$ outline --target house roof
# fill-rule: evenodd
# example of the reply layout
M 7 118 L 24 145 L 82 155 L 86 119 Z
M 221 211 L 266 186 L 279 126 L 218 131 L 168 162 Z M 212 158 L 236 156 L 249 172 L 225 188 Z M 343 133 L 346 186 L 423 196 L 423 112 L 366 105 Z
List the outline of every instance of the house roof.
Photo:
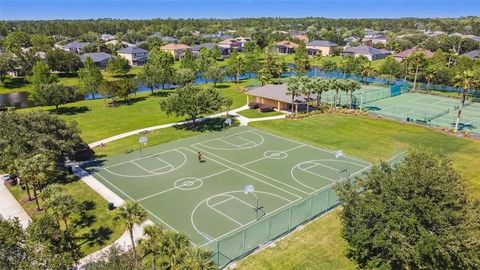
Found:
M 475 50 L 468 52 L 464 54 L 463 55 L 468 57 L 474 59 L 480 58 L 480 50 Z
M 360 45 L 362 46 L 357 46 L 346 49 L 342 52 L 350 53 L 368 55 L 388 54 L 391 52 L 381 49 L 376 49 L 376 48 L 364 45 Z
M 118 53 L 129 54 L 140 53 L 144 53 L 148 52 L 148 51 L 138 47 L 134 46 L 130 46 L 119 50 Z
M 223 40 L 219 42 L 219 44 L 223 44 L 228 45 L 232 44 L 239 43 L 239 41 L 235 39 L 231 38 L 229 38 L 224 40 Z
M 298 48 L 299 45 L 296 43 L 290 41 L 284 40 L 286 41 L 281 41 L 276 43 L 276 46 L 281 47 L 285 47 L 293 49 Z
M 102 34 L 101 37 L 101 39 L 106 41 L 111 40 L 115 38 L 116 37 L 110 34 Z
M 171 43 L 178 42 L 178 39 L 176 37 L 170 36 L 163 36 L 165 37 L 161 37 L 161 39 L 163 42 L 167 42 Z
M 305 42 L 308 42 L 309 38 L 305 35 L 303 34 L 300 34 L 292 36 L 294 37 Z
M 314 40 L 309 42 L 308 42 L 307 46 L 313 46 L 330 47 L 334 47 L 338 45 L 334 43 L 329 41 L 321 40 Z
M 430 58 L 434 55 L 433 54 L 431 51 L 418 47 L 413 47 L 415 48 L 411 48 L 398 53 L 394 56 L 397 58 L 404 58 L 408 57 L 414 53 L 415 52 L 420 52 L 424 53 L 426 57 Z
M 80 55 L 80 58 L 82 62 L 88 57 L 92 59 L 94 63 L 95 62 L 101 62 L 107 60 L 111 58 L 114 58 L 114 56 L 104 52 L 95 52 L 93 53 L 87 53 Z
M 90 44 L 91 43 L 86 42 L 82 42 L 74 41 L 70 43 L 63 46 L 63 48 L 68 49 L 77 49 L 81 50 L 82 49 L 86 46 Z
M 216 45 L 215 43 L 201 43 L 203 44 L 196 45 L 192 47 L 192 51 L 199 51 L 203 48 L 209 49 L 213 49 Z
M 267 84 L 267 85 L 255 88 L 249 90 L 247 94 L 252 96 L 256 96 L 266 98 L 283 102 L 291 104 L 292 100 L 292 95 L 287 95 L 288 89 L 286 84 L 275 85 L 271 84 Z M 302 103 L 307 100 L 306 96 L 296 96 L 294 102 L 295 103 Z M 317 98 L 314 94 L 309 97 L 313 100 Z
M 190 49 L 191 47 L 187 45 L 183 44 L 170 43 L 161 47 L 160 48 L 160 49 L 165 50 L 181 50 Z

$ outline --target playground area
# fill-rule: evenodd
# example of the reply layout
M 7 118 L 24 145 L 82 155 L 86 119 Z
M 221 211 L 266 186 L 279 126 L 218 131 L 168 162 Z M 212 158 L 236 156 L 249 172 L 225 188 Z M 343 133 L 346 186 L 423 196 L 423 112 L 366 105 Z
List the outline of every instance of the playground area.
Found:
M 221 266 L 244 255 L 258 246 L 290 231 L 299 225 L 330 209 L 338 203 L 338 199 L 333 188 L 337 184 L 360 175 L 371 168 L 371 163 L 352 157 L 347 157 L 340 151 L 333 151 L 312 146 L 248 127 L 238 127 L 219 132 L 206 134 L 151 147 L 146 147 L 133 152 L 104 160 L 98 160 L 86 167 L 95 178 L 123 198 L 139 202 L 149 213 L 153 221 L 166 228 L 186 233 L 194 245 L 210 248 L 215 251 L 215 261 Z
M 454 128 L 457 115 L 460 103 L 459 99 L 415 93 L 406 93 L 394 97 L 382 99 L 367 103 L 362 107 L 367 111 L 371 113 L 381 115 L 387 117 L 439 127 L 446 128 Z M 480 104 L 467 101 L 461 116 L 459 127 L 460 130 L 480 134 Z

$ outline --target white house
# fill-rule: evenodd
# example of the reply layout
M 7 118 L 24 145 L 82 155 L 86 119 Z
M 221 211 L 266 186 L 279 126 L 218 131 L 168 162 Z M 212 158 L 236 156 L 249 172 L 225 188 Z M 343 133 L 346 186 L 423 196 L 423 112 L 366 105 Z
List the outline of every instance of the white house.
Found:
M 119 56 L 126 58 L 129 62 L 130 65 L 135 66 L 140 66 L 145 64 L 147 60 L 148 52 L 148 51 L 138 47 L 134 46 L 130 46 L 125 48 L 121 49 L 117 52 Z

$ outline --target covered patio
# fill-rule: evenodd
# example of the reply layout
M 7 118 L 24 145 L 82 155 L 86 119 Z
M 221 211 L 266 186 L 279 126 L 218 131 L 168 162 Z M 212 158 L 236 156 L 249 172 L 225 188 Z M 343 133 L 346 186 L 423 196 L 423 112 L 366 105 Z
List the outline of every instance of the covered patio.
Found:
M 292 104 L 292 96 L 287 94 L 288 93 L 287 84 L 281 84 L 277 85 L 273 84 L 268 84 L 263 86 L 250 89 L 247 93 L 247 100 L 248 104 L 256 103 L 260 105 L 260 107 L 270 107 L 274 109 L 274 110 L 285 111 L 293 113 L 304 112 L 306 111 L 307 97 L 303 95 L 295 97 Z M 316 95 L 312 94 L 309 101 L 312 102 L 316 100 Z

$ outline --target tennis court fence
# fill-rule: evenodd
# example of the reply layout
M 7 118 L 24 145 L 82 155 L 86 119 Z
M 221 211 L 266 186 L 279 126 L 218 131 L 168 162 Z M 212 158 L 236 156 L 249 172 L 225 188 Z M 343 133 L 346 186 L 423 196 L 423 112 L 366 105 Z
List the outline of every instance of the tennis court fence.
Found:
M 204 247 L 213 251 L 214 255 L 213 259 L 220 268 L 223 268 L 232 262 L 242 258 L 246 256 L 258 248 L 269 244 L 274 240 L 291 232 L 303 224 L 307 223 L 319 216 L 324 214 L 339 205 L 340 201 L 334 188 L 348 181 L 354 182 L 356 179 L 365 177 L 369 170 L 365 170 L 361 174 L 333 185 L 328 186 L 295 203 L 287 208 L 283 209 L 248 226 L 239 229 L 234 233 L 220 239 L 208 242 Z M 404 152 L 392 157 L 387 163 L 394 165 L 400 162 L 404 159 L 406 153 Z

